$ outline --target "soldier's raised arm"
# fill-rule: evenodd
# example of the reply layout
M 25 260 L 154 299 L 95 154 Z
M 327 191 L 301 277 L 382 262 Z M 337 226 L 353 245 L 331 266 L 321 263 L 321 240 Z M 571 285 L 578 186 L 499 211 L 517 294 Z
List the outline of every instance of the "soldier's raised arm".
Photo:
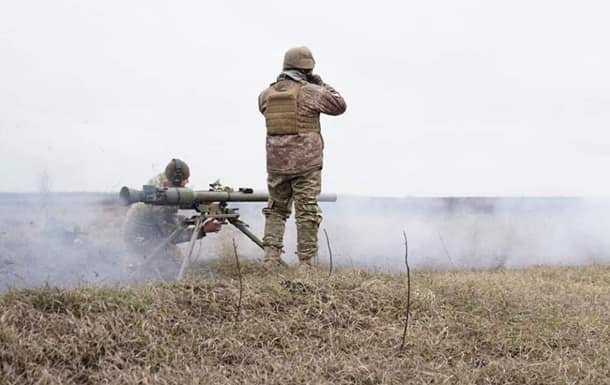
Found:
M 313 84 L 309 84 L 303 87 L 303 98 L 301 99 L 304 105 L 303 108 L 309 109 L 309 110 L 330 115 L 340 115 L 346 111 L 346 103 L 343 97 L 330 85 L 324 83 L 321 85 Z

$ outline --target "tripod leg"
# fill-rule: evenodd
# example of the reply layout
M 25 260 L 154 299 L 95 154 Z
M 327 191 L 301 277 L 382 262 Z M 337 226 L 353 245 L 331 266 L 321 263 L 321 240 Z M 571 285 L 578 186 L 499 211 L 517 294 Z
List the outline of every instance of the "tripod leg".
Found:
M 229 222 L 237 228 L 262 249 L 264 248 L 263 246 L 263 242 L 253 233 L 247 228 L 247 225 L 238 219 L 229 219 Z
M 196 221 L 190 241 L 188 251 L 183 260 L 176 280 L 183 280 L 186 269 L 190 264 L 190 259 L 192 255 L 199 231 L 203 220 L 202 216 L 198 216 Z

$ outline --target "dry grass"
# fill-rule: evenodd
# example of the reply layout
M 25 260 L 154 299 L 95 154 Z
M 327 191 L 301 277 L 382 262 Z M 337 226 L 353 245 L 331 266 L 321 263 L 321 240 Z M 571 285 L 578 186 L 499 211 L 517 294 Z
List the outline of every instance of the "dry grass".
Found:
M 51 288 L 14 291 L 0 297 L 0 384 L 229 384 L 607 384 L 610 373 L 610 266 L 556 269 L 543 268 L 515 271 L 506 270 L 445 273 L 413 273 L 412 311 L 405 351 L 398 353 L 404 320 L 405 298 L 405 276 L 355 271 L 337 271 L 327 280 L 327 270 L 301 277 L 291 270 L 267 275 L 254 264 L 243 264 L 244 294 L 239 321 L 234 323 L 239 289 L 233 260 L 218 263 L 214 280 L 132 288 L 59 290 Z

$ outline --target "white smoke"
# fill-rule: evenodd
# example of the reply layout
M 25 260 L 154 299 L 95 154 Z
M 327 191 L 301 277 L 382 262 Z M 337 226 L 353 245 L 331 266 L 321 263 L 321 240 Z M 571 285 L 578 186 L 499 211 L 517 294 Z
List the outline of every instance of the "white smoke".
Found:
M 595 198 L 375 198 L 342 197 L 335 203 L 323 203 L 324 217 L 321 229 L 326 229 L 329 235 L 335 264 L 393 271 L 404 268 L 404 242 L 402 232 L 407 232 L 410 263 L 418 269 L 461 269 L 506 267 L 519 268 L 536 265 L 577 265 L 610 262 L 610 199 Z M 296 232 L 293 216 L 288 224 L 285 244 L 285 259 L 294 262 Z M 320 245 L 320 261 L 327 264 L 329 256 L 323 231 L 319 233 Z M 262 219 L 255 210 L 250 210 L 247 215 L 254 220 L 253 225 L 262 232 Z
M 336 266 L 351 266 L 387 271 L 402 271 L 404 267 L 404 242 L 402 232 L 407 232 L 410 264 L 416 269 L 520 268 L 535 265 L 561 266 L 606 263 L 610 262 L 610 199 L 596 198 L 384 198 L 340 197 L 336 203 L 322 203 L 324 218 L 320 233 L 319 263 L 328 264 L 329 255 L 322 229 L 327 229 L 333 253 L 333 261 Z M 108 285 L 133 282 L 129 265 L 131 261 L 123 245 L 121 230 L 126 208 L 118 206 L 114 195 L 92 194 L 56 194 L 48 192 L 44 205 L 37 194 L 0 194 L 0 292 L 13 287 L 27 287 L 45 285 Z M 240 257 L 254 259 L 262 257 L 262 250 L 232 226 L 225 226 L 220 233 L 207 235 L 196 247 L 193 259 L 205 262 L 222 256 L 233 255 L 232 240 L 236 240 Z M 241 217 L 255 234 L 262 236 L 264 223 L 261 204 L 240 204 Z M 296 231 L 293 215 L 287 226 L 284 259 L 295 264 Z

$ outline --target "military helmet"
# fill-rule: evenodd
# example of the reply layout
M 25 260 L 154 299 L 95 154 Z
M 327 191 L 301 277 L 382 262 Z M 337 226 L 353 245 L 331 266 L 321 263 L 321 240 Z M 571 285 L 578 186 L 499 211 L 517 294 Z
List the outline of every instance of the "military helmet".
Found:
M 164 173 L 170 183 L 174 186 L 181 186 L 182 182 L 190 177 L 190 170 L 188 165 L 183 161 L 179 159 L 175 158 L 170 161 L 166 167 Z
M 311 52 L 307 47 L 302 46 L 289 49 L 285 54 L 284 58 L 283 67 L 284 70 L 289 69 L 295 69 L 312 70 L 315 65 L 315 61 Z

